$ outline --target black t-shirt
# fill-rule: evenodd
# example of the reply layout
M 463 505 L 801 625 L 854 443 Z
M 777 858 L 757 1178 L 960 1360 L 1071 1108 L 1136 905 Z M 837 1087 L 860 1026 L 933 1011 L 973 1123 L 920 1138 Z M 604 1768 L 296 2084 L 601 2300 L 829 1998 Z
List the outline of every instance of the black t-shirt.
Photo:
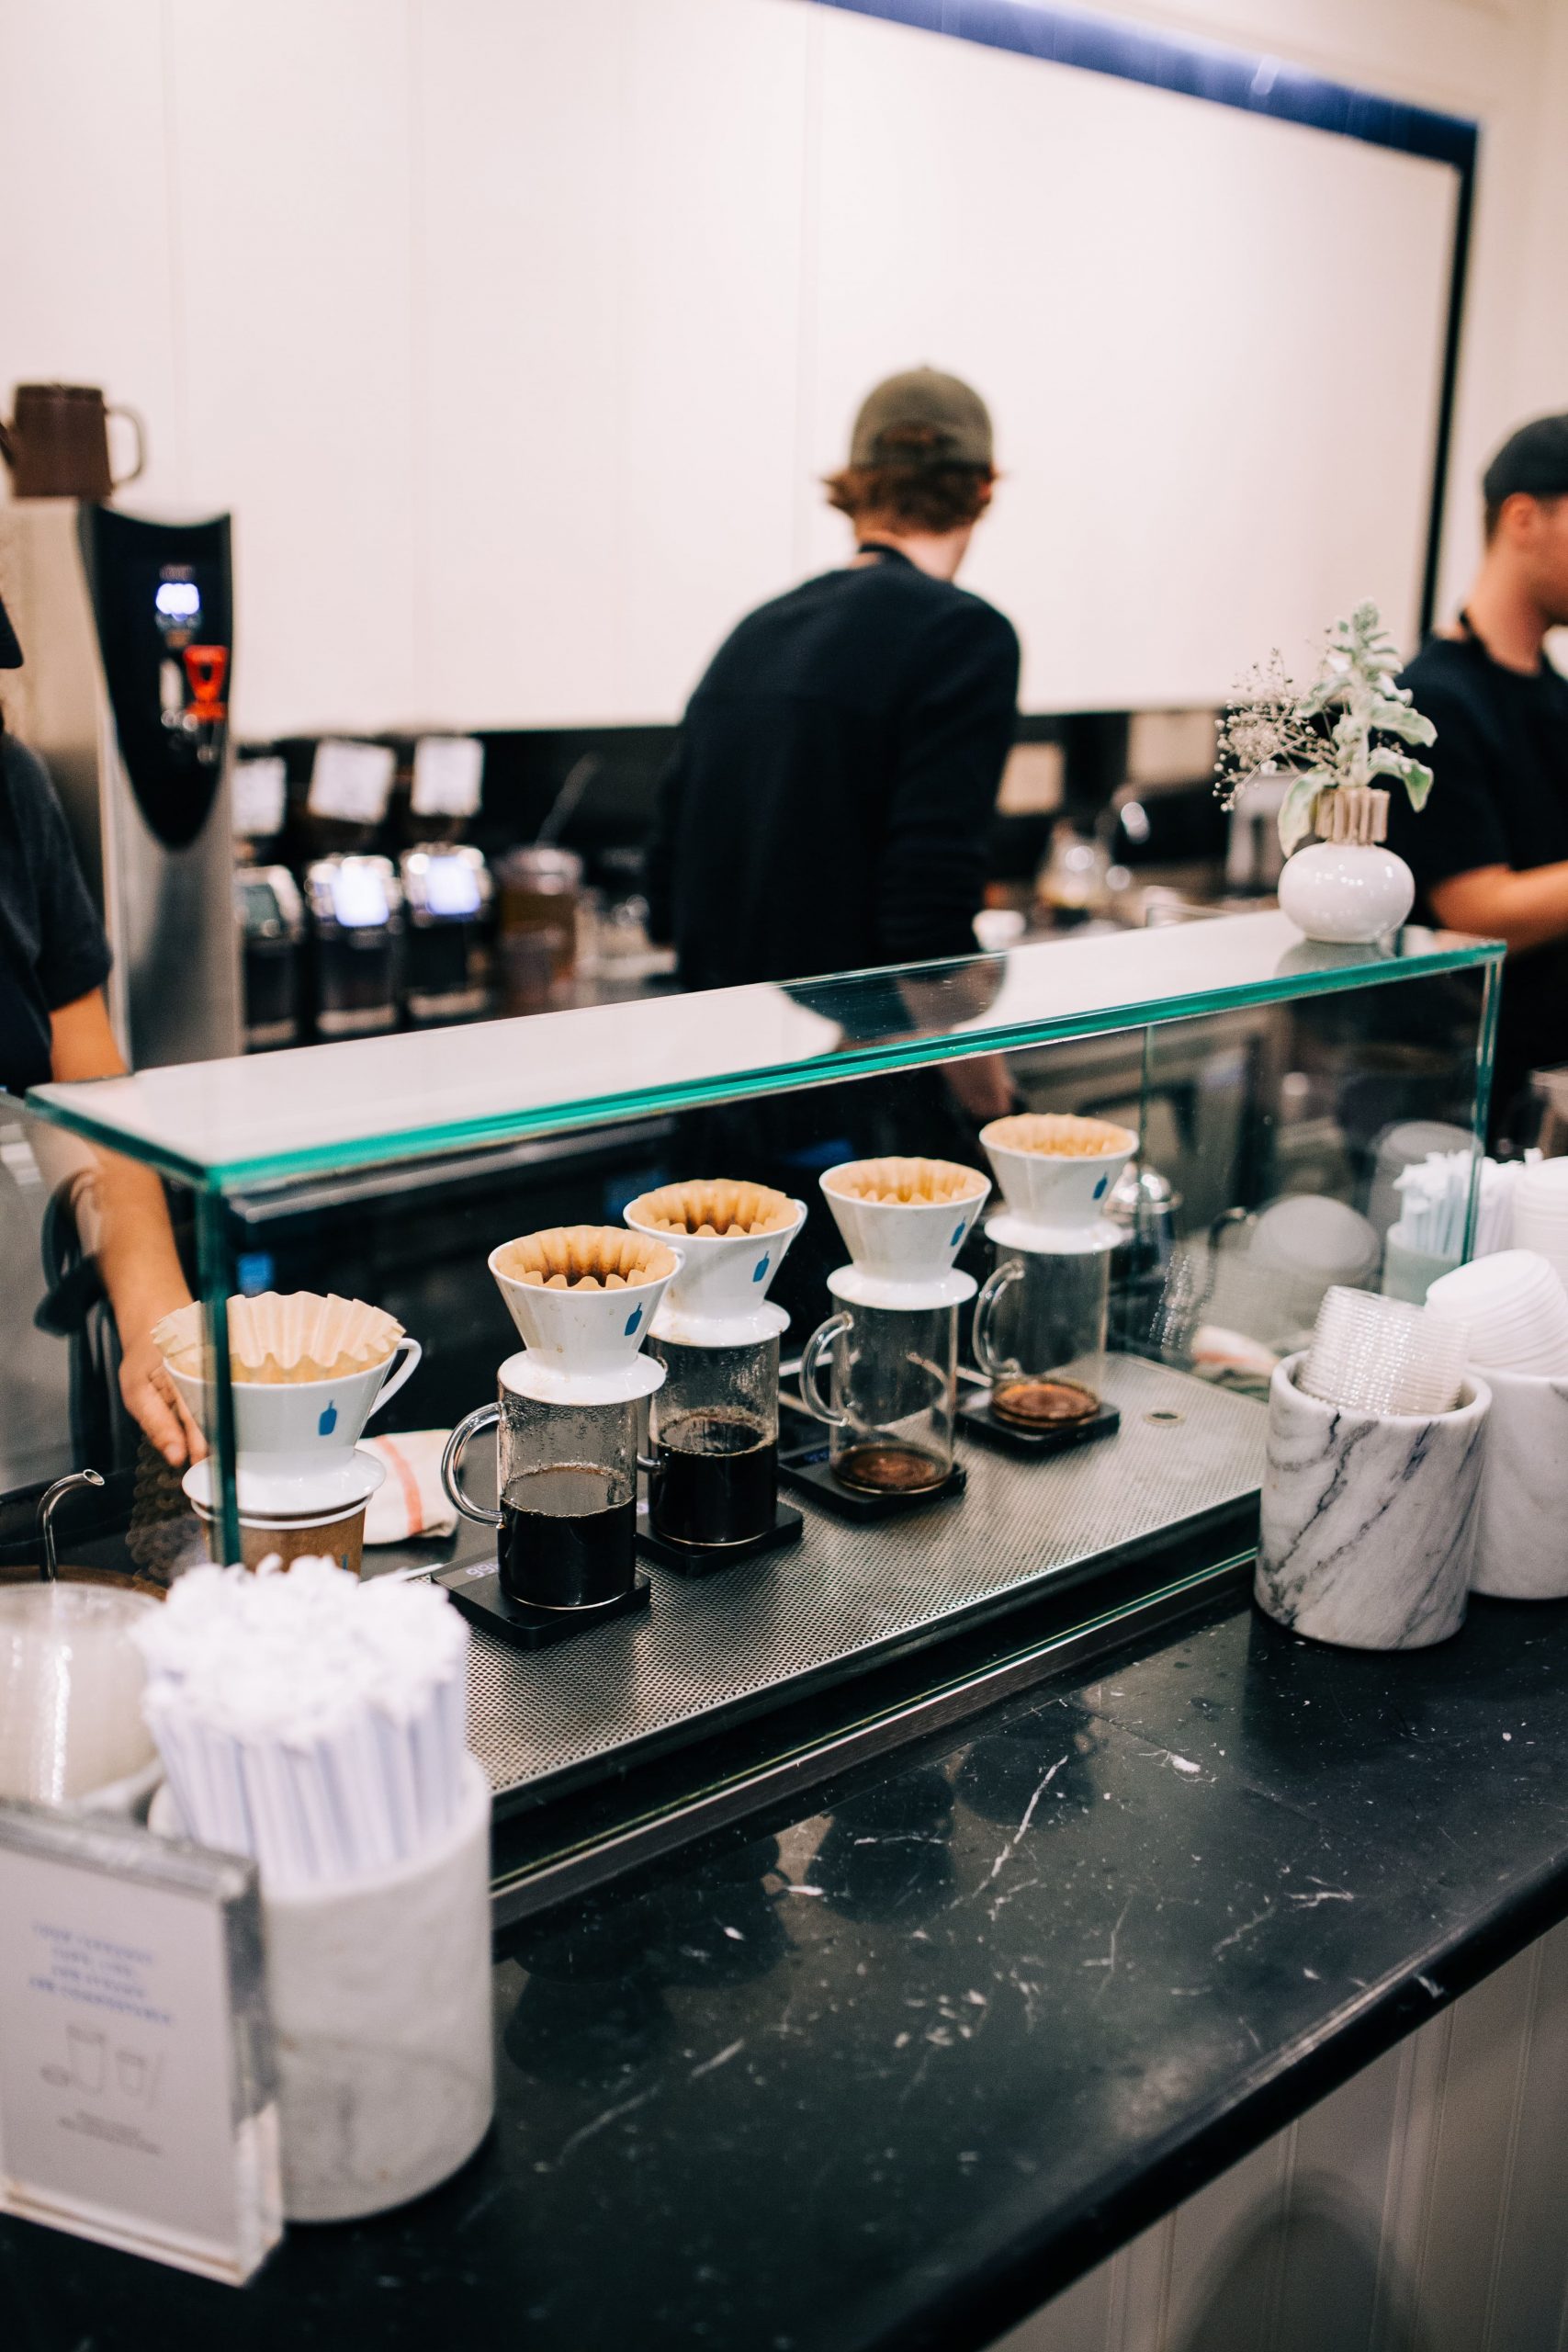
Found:
M 987 830 L 1014 729 L 1020 648 L 1011 624 L 982 599 L 928 575 L 889 549 L 878 562 L 814 578 L 745 618 L 720 649 L 692 698 L 663 788 L 649 860 L 649 893 L 656 935 L 675 943 L 683 983 L 694 989 L 783 979 L 972 952 L 972 919 L 982 903 Z
M 1401 787 L 1391 793 L 1389 840 L 1416 876 L 1420 910 L 1430 919 L 1429 890 L 1455 875 L 1498 865 L 1523 871 L 1568 860 L 1568 681 L 1548 663 L 1529 676 L 1495 662 L 1477 639 L 1433 637 L 1402 674 L 1417 707 L 1438 729 L 1435 744 L 1417 754 L 1433 768 L 1435 782 L 1424 812 L 1413 812 Z M 1508 1121 L 1531 1069 L 1568 1062 L 1568 940 L 1508 956 L 1503 988 L 1493 1097 L 1495 1131 L 1508 1132 Z
M 41 762 L 14 737 L 0 734 L 0 1084 L 15 1094 L 50 1077 L 51 1046 L 50 1015 L 104 983 L 111 959 L 103 929 L 82 876 L 57 797 Z

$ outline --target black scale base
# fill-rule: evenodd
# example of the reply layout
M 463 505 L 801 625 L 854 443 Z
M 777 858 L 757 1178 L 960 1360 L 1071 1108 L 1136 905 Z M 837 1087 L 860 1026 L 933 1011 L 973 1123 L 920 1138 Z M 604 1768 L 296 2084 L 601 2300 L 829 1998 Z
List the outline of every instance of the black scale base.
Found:
M 989 1389 L 976 1391 L 963 1400 L 957 1410 L 966 1433 L 1015 1453 L 1038 1458 L 1067 1452 L 1116 1433 L 1122 1425 L 1120 1410 L 1102 1401 L 1093 1414 L 1076 1420 L 1030 1427 L 1010 1421 L 997 1414 L 992 1408 Z
M 637 1544 L 647 1558 L 686 1577 L 705 1577 L 765 1554 L 799 1544 L 804 1529 L 803 1513 L 782 1502 L 777 1505 L 773 1526 L 756 1536 L 739 1543 L 720 1546 L 694 1546 L 662 1538 L 653 1532 L 647 1504 L 639 1505 L 637 1516 Z
M 875 1493 L 852 1489 L 840 1482 L 829 1468 L 826 1446 L 818 1451 L 804 1452 L 780 1457 L 780 1474 L 811 1499 L 840 1517 L 861 1523 L 877 1522 L 921 1510 L 963 1493 L 967 1473 L 957 1464 L 940 1484 L 913 1492 Z
M 513 1600 L 502 1585 L 499 1569 L 476 1576 L 470 1567 L 438 1571 L 431 1580 L 447 1591 L 454 1603 L 473 1624 L 515 1646 L 527 1650 L 540 1649 L 593 1631 L 616 1619 L 648 1609 L 651 1595 L 650 1578 L 638 1573 L 627 1593 L 607 1603 L 570 1611 L 536 1608 Z

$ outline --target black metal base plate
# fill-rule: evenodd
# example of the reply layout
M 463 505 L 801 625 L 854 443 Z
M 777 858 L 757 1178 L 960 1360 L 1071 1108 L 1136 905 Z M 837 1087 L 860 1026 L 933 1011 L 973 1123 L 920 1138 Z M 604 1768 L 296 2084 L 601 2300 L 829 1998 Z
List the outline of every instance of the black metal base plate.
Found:
M 957 1464 L 941 1484 L 914 1492 L 881 1494 L 857 1491 L 842 1484 L 829 1469 L 826 1446 L 818 1453 L 780 1457 L 780 1473 L 795 1487 L 839 1516 L 866 1524 L 905 1515 L 963 1493 L 967 1473 Z
M 1057 1454 L 1115 1434 L 1122 1425 L 1119 1408 L 1101 1401 L 1095 1413 L 1079 1419 L 1032 1428 L 1010 1421 L 994 1412 L 989 1389 L 977 1390 L 961 1401 L 958 1410 L 966 1432 L 1019 1453 L 1039 1457 Z
M 800 1543 L 804 1526 L 803 1513 L 779 1501 L 772 1527 L 741 1543 L 721 1546 L 692 1546 L 660 1537 L 652 1529 L 647 1504 L 639 1505 L 637 1516 L 637 1543 L 646 1557 L 687 1577 L 705 1577 L 748 1559 Z
M 468 1620 L 487 1632 L 525 1650 L 539 1649 L 592 1631 L 626 1615 L 647 1609 L 651 1599 L 651 1580 L 639 1573 L 628 1593 L 609 1603 L 571 1611 L 539 1609 L 514 1601 L 503 1589 L 498 1569 L 476 1575 L 471 1567 L 438 1571 L 431 1580 L 444 1589 Z

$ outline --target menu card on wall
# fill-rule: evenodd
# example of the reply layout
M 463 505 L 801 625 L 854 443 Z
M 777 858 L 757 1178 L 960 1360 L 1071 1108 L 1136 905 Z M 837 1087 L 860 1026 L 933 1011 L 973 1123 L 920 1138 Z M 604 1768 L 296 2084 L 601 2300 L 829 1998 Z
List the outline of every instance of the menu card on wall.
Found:
M 416 816 L 464 819 L 476 815 L 480 804 L 484 754 L 483 742 L 471 736 L 424 736 L 415 742 L 410 806 Z
M 277 2132 L 255 1865 L 242 1859 L 166 1842 L 128 1820 L 7 1802 L 0 1804 L 0 2210 L 236 2285 L 253 2274 L 281 2233 Z
M 231 806 L 232 831 L 244 838 L 269 839 L 283 830 L 287 802 L 287 767 L 283 758 L 270 755 L 237 762 L 232 772 Z
M 317 744 L 306 806 L 311 815 L 364 824 L 378 824 L 385 814 L 396 770 L 396 755 L 389 746 L 325 738 Z

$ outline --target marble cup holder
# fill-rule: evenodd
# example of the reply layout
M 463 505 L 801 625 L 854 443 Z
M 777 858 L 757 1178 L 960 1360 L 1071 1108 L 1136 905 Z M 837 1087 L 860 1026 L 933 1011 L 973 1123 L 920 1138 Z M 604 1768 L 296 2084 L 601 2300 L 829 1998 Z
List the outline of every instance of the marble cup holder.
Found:
M 480 1767 L 469 1757 L 461 1812 L 443 1841 L 414 1860 L 346 1883 L 289 1894 L 262 1889 L 268 1989 L 277 2042 L 284 2212 L 292 2221 L 332 2222 L 357 2219 L 404 2203 L 442 2182 L 471 2154 L 489 2128 L 495 2100 L 491 2012 L 490 1788 Z
M 1298 1354 L 1284 1361 L 1272 1374 L 1255 1595 L 1262 1611 L 1303 1636 L 1344 1646 L 1382 1651 L 1428 1646 L 1448 1638 L 1462 1624 L 1476 1553 L 1485 1434 L 1493 1396 L 1487 1382 L 1468 1374 L 1454 1408 L 1432 1416 L 1371 1413 L 1342 1408 L 1308 1396 L 1295 1385 Z
M 1472 1590 L 1486 1595 L 1514 1600 L 1551 1600 L 1568 1597 L 1568 1376 L 1487 1369 L 1485 1376 L 1492 1396 L 1480 1497 L 1478 1536 Z

